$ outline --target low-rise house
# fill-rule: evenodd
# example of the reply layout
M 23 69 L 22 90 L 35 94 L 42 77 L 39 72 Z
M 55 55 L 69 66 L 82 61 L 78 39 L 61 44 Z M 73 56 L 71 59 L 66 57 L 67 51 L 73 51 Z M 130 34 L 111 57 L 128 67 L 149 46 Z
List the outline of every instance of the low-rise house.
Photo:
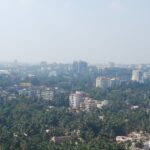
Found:
M 56 136 L 52 137 L 51 141 L 53 141 L 55 143 L 60 143 L 68 141 L 69 141 L 73 138 L 70 136 L 61 136 L 57 137 Z
M 131 132 L 129 135 L 128 133 L 128 137 L 132 138 L 132 140 L 137 141 L 146 141 L 148 139 L 148 135 L 143 133 L 142 131 L 140 132 Z
M 48 133 L 50 132 L 50 129 L 46 129 L 45 132 Z
M 138 150 L 136 149 L 140 150 L 142 149 L 140 149 L 137 147 L 136 147 L 135 143 L 142 143 L 144 145 L 144 149 L 141 150 L 149 150 L 150 146 L 150 141 L 148 141 L 150 138 L 150 134 L 145 132 L 139 131 L 141 132 L 132 132 L 126 136 L 117 136 L 116 138 L 116 142 L 119 143 L 125 143 L 129 141 L 131 141 L 132 144 L 131 149 L 132 150 Z
M 98 118 L 103 121 L 104 120 L 104 116 L 99 116 Z
M 137 109 L 140 107 L 137 105 L 133 105 L 135 106 L 131 106 L 131 108 L 132 110 Z
M 20 85 L 20 87 L 23 87 L 28 88 L 32 86 L 33 85 L 29 82 L 21 82 Z
M 124 143 L 130 141 L 132 141 L 132 138 L 125 136 L 117 136 L 116 138 L 116 142 L 119 143 Z
M 109 101 L 108 100 L 105 100 L 101 101 L 97 101 L 97 108 L 102 109 L 103 107 L 108 105 Z

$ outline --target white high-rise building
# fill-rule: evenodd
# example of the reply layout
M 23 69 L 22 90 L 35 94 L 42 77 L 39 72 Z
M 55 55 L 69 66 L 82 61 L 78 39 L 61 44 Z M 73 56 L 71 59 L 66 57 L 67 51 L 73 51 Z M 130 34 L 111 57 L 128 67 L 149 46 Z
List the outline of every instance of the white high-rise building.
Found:
M 80 107 L 80 103 L 83 102 L 83 101 L 85 97 L 84 95 L 86 95 L 82 92 L 76 91 L 76 93 L 70 94 L 69 99 L 69 103 L 71 108 L 76 109 L 78 109 Z
M 144 82 L 143 77 L 143 73 L 139 70 L 133 70 L 132 73 L 132 81 L 139 82 L 139 83 L 143 83 Z

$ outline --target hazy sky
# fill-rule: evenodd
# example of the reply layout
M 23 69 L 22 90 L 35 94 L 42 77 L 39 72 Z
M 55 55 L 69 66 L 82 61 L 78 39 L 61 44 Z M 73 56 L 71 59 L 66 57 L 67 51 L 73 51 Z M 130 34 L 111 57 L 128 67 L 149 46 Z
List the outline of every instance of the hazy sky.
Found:
M 35 62 L 43 60 L 50 62 L 71 62 L 74 60 L 85 60 L 91 63 L 105 63 L 111 61 L 119 63 L 150 63 L 150 0 L 0 0 L 0 61 L 13 61 L 14 59 L 18 59 L 18 61 Z

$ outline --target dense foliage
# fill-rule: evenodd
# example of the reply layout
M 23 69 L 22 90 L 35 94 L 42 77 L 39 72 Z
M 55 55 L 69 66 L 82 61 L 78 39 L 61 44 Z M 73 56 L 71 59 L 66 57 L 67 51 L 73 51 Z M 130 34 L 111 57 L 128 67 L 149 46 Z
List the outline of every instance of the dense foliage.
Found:
M 115 140 L 116 136 L 125 135 L 134 131 L 145 131 L 150 134 L 150 83 L 141 84 L 128 82 L 125 82 L 118 86 L 105 90 L 95 88 L 95 79 L 98 75 L 98 72 L 94 71 L 82 74 L 66 73 L 61 72 L 57 76 L 49 77 L 47 73 L 41 74 L 43 73 L 36 72 L 37 68 L 33 67 L 33 73 L 38 75 L 32 79 L 26 78 L 26 75 L 22 74 L 19 76 L 11 77 L 0 77 L 0 85 L 2 89 L 11 92 L 11 86 L 20 82 L 20 76 L 24 77 L 23 81 L 31 82 L 33 86 L 38 86 L 42 85 L 53 88 L 57 87 L 55 93 L 54 101 L 45 101 L 34 96 L 29 98 L 27 97 L 19 96 L 18 91 L 12 91 L 18 94 L 16 99 L 5 98 L 0 96 L 0 150 L 101 150 L 123 150 L 128 149 L 128 145 L 117 144 Z M 109 100 L 109 105 L 102 109 L 94 109 L 88 112 L 84 112 L 74 113 L 69 110 L 69 94 L 77 90 L 81 90 L 87 92 L 94 100 Z M 122 77 L 130 75 L 130 70 L 127 71 L 123 69 L 114 70 L 106 70 L 102 73 L 106 76 L 114 76 L 117 70 Z M 63 136 L 66 135 L 70 135 L 74 138 L 69 142 L 55 143 L 50 140 L 54 136 Z M 138 109 L 133 109 L 131 108 L 137 104 Z

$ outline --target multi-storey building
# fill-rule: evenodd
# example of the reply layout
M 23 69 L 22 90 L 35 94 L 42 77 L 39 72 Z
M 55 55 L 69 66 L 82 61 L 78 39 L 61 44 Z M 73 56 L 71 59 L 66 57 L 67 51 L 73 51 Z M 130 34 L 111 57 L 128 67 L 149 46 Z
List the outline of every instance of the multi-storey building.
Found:
M 144 80 L 150 80 L 150 72 L 144 72 L 144 75 L 143 73 Z
M 84 100 L 85 96 L 85 93 L 83 92 L 76 91 L 76 93 L 70 94 L 69 99 L 69 103 L 71 108 L 76 109 L 78 109 L 80 107 L 80 103 Z
M 110 81 L 110 87 L 112 87 L 117 86 L 121 84 L 121 82 L 119 78 L 111 78 Z
M 143 77 L 143 73 L 139 70 L 133 70 L 132 73 L 132 81 L 139 82 L 139 83 L 143 83 L 144 82 Z
M 110 87 L 111 86 L 111 82 L 109 78 L 103 77 L 97 77 L 96 80 L 96 87 L 103 88 L 101 89 L 106 89 Z
M 87 71 L 88 66 L 87 63 L 88 62 L 82 61 L 78 61 L 80 62 L 76 61 L 74 62 L 73 63 L 72 68 L 74 72 L 81 73 Z
M 43 100 L 45 100 L 49 101 L 53 100 L 54 94 L 54 93 L 50 88 L 46 88 L 46 89 L 41 91 L 41 96 Z

